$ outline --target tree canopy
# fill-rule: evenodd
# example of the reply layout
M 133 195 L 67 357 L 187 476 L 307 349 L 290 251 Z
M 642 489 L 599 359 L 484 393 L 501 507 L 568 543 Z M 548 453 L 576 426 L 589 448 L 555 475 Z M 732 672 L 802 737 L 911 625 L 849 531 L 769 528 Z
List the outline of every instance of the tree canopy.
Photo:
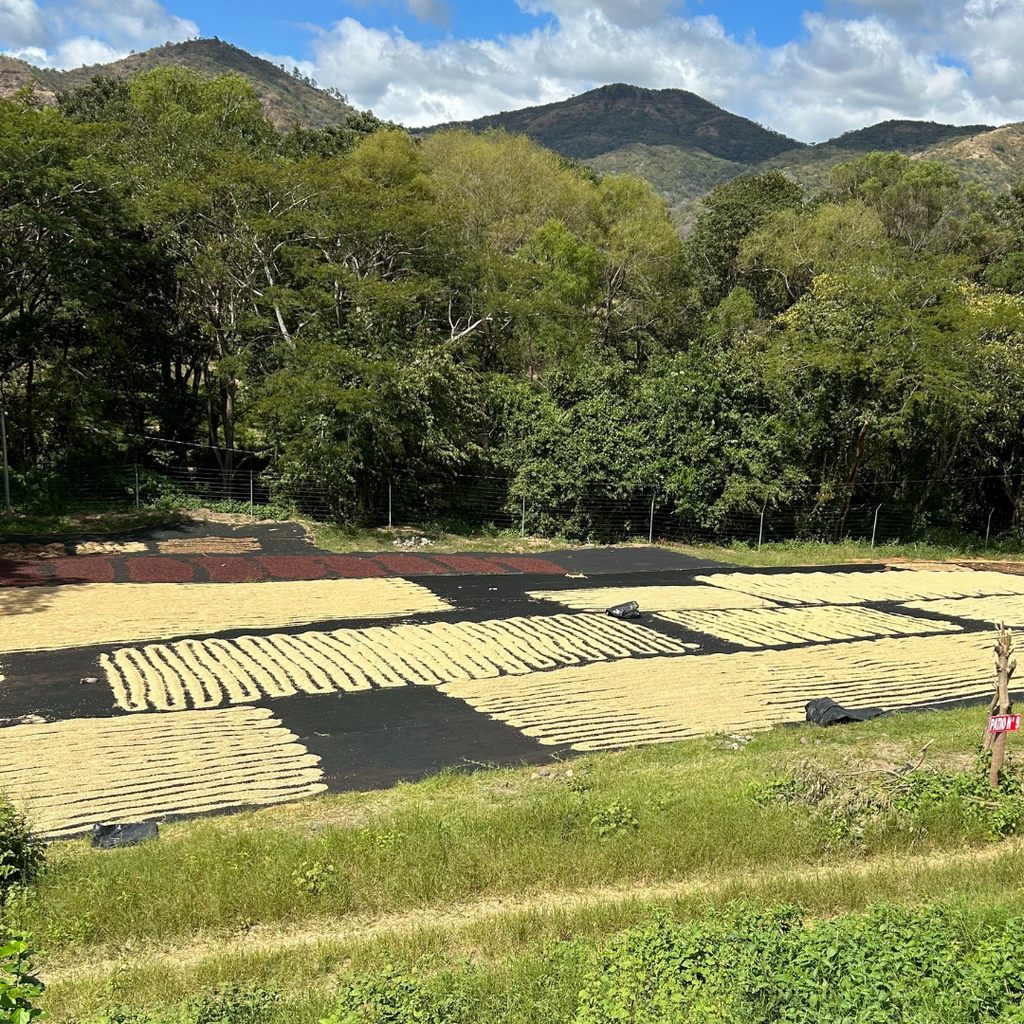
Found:
M 282 487 L 329 486 L 336 515 L 355 522 L 374 513 L 392 480 L 431 498 L 439 512 L 457 510 L 458 479 L 495 476 L 552 510 L 541 527 L 583 535 L 601 532 L 586 499 L 649 494 L 712 529 L 737 512 L 799 504 L 828 511 L 837 532 L 856 493 L 867 492 L 948 525 L 972 525 L 994 505 L 1018 528 L 1024 511 L 1024 446 L 1018 389 L 1024 381 L 1024 183 L 998 198 L 966 184 L 943 165 L 877 152 L 835 168 L 825 190 L 810 197 L 779 172 L 739 178 L 712 191 L 688 239 L 676 234 L 662 200 L 641 178 L 598 175 L 515 134 L 449 131 L 419 140 L 367 113 L 338 128 L 276 132 L 247 81 L 163 68 L 124 82 L 100 78 L 43 109 L 27 93 L 0 102 L 0 395 L 10 414 L 12 467 L 21 486 L 43 492 L 73 465 L 101 468 L 125 457 L 215 461 L 227 478 L 243 448 L 274 469 Z

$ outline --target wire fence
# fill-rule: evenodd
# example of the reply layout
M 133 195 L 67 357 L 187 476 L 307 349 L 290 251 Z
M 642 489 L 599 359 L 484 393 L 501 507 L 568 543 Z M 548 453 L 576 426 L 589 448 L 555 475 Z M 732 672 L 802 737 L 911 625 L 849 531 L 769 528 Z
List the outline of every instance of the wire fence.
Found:
M 916 510 L 866 491 L 829 504 L 807 502 L 733 510 L 697 517 L 663 494 L 652 492 L 615 496 L 596 489 L 559 493 L 548 487 L 527 488 L 510 478 L 486 474 L 464 475 L 426 483 L 405 477 L 365 486 L 299 483 L 280 478 L 272 469 L 241 468 L 228 472 L 210 468 L 125 465 L 64 476 L 42 489 L 17 480 L 12 494 L 15 510 L 40 513 L 71 510 L 88 513 L 202 506 L 260 517 L 279 517 L 293 513 L 316 520 L 366 527 L 437 529 L 613 541 L 639 539 L 700 543 L 746 542 L 751 545 L 796 540 L 839 541 L 849 539 L 881 544 L 919 539 L 938 528 L 972 534 L 988 543 L 1012 526 L 1011 507 L 978 508 L 969 522 L 954 522 L 948 509 Z

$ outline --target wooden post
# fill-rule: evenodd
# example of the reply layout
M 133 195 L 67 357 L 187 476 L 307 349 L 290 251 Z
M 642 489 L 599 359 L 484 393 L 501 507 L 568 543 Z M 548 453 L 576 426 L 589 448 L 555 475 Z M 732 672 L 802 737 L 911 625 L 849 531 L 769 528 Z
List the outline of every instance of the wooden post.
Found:
M 1009 682 L 1016 668 L 1016 659 L 1012 657 L 1014 651 L 1012 633 L 1001 622 L 995 646 L 996 682 L 996 692 L 989 707 L 989 717 L 993 714 L 1008 715 L 1012 709 L 1009 694 Z M 997 790 L 999 782 L 999 772 L 1005 760 L 1006 732 L 990 733 L 986 721 L 986 734 L 982 749 L 993 751 L 990 770 L 990 785 Z

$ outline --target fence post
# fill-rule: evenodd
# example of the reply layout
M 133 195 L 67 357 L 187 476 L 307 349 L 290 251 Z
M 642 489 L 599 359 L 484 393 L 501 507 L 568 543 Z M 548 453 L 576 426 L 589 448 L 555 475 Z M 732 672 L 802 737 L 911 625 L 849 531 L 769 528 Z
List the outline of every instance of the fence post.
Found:
M 389 529 L 391 529 L 393 525 L 392 506 L 392 482 L 389 477 L 388 500 L 389 500 L 388 509 L 389 513 L 388 524 Z
M 656 495 L 652 495 L 650 515 L 649 544 L 653 544 L 653 528 L 654 514 Z
M 521 533 L 521 537 L 525 537 L 525 530 L 526 508 L 526 497 L 524 492 L 522 499 L 522 512 Z
M 985 549 L 986 553 L 988 551 L 992 515 L 994 514 L 995 509 L 993 508 L 990 512 L 988 518 L 986 534 Z
M 761 551 L 763 536 L 763 530 L 764 518 L 767 502 L 763 506 L 760 515 L 759 535 L 757 552 Z
M 138 467 L 137 463 L 133 463 L 135 494 L 135 506 L 138 512 L 140 508 L 140 493 Z
M 253 472 L 250 468 L 249 474 L 250 506 L 250 518 L 254 520 L 254 479 Z
M 0 448 L 2 448 L 2 462 L 5 506 L 6 518 L 11 519 L 13 514 L 10 497 L 10 491 L 9 472 L 7 452 L 6 425 L 6 409 L 0 406 Z
M 875 546 L 876 536 L 878 517 L 882 503 L 876 509 L 874 517 L 871 545 L 871 549 L 874 550 Z

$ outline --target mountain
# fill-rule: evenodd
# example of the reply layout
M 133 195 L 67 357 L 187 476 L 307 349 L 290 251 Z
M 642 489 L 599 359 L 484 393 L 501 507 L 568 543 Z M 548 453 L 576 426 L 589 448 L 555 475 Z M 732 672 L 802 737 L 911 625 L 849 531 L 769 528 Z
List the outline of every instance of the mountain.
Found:
M 566 157 L 587 160 L 633 145 L 697 148 L 714 157 L 732 162 L 755 163 L 804 144 L 729 112 L 692 93 L 675 89 L 654 90 L 614 83 L 556 103 L 488 116 L 471 121 L 435 126 L 424 131 L 461 127 L 475 132 L 499 128 L 526 135 Z
M 999 128 L 985 131 L 964 139 L 946 141 L 932 147 L 921 155 L 927 158 L 938 160 L 955 170 L 965 179 L 976 181 L 994 190 L 998 190 L 1024 178 L 1024 122 L 1006 125 Z
M 741 175 L 779 169 L 812 193 L 826 184 L 831 168 L 873 150 L 897 150 L 916 158 L 937 159 L 967 178 L 997 190 L 1024 176 L 1024 123 L 994 129 L 984 125 L 959 126 L 920 121 L 892 120 L 850 131 L 816 145 L 808 145 L 729 112 L 691 92 L 675 89 L 654 90 L 614 83 L 559 102 L 414 131 L 416 135 L 456 127 L 477 131 L 499 128 L 527 135 L 561 155 L 583 161 L 601 173 L 631 173 L 646 178 L 666 199 L 678 225 L 685 231 L 699 208 L 700 199 L 715 186 Z M 162 66 L 182 66 L 209 76 L 237 72 L 252 82 L 270 118 L 281 129 L 300 122 L 311 129 L 344 122 L 353 111 L 343 97 L 219 39 L 200 39 L 157 47 L 109 64 L 60 71 L 38 68 L 16 59 L 0 56 L 0 97 L 31 83 L 42 102 L 54 103 L 58 92 L 88 84 L 95 75 L 124 77 Z
M 943 160 L 966 177 L 997 189 L 1024 172 L 1024 125 L 994 129 L 985 125 L 958 126 L 925 121 L 891 120 L 845 133 L 816 145 L 804 144 L 723 109 L 690 92 L 675 89 L 653 90 L 618 84 L 599 88 L 564 101 L 421 130 L 427 132 L 459 127 L 475 131 L 500 128 L 527 135 L 564 156 L 579 159 L 600 173 L 631 173 L 645 178 L 665 197 L 678 225 L 685 231 L 698 210 L 700 199 L 715 186 L 741 175 L 779 169 L 812 193 L 826 184 L 832 167 L 868 152 L 897 150 L 911 156 Z
M 0 56 L 0 96 L 8 95 L 27 84 L 34 84 L 38 96 L 45 102 L 55 102 L 55 93 L 88 84 L 94 76 L 129 78 L 136 73 L 166 66 L 185 67 L 209 77 L 230 73 L 240 74 L 251 81 L 269 117 L 281 129 L 300 122 L 308 128 L 319 128 L 344 122 L 355 109 L 337 95 L 317 87 L 315 83 L 290 74 L 279 66 L 217 39 L 198 39 L 179 43 L 169 43 L 108 64 L 95 65 L 62 72 L 52 69 L 40 69 L 19 60 Z
M 992 127 L 985 124 L 959 126 L 912 120 L 890 120 L 867 127 L 847 132 L 820 145 L 835 149 L 861 153 L 896 150 L 906 153 L 917 153 L 948 140 L 953 140 L 991 131 Z

